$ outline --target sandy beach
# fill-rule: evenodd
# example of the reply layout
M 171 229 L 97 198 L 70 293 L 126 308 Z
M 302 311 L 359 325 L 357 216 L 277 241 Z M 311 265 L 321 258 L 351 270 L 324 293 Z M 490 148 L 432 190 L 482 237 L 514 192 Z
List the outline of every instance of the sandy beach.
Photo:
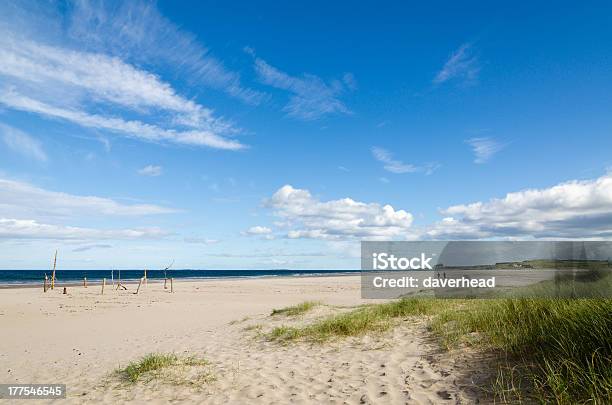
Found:
M 99 285 L 68 287 L 68 295 L 63 295 L 60 288 L 44 293 L 42 289 L 26 288 L 0 290 L 0 321 L 2 325 L 2 347 L 0 358 L 0 383 L 66 383 L 68 400 L 56 400 L 62 403 L 114 403 L 128 401 L 155 403 L 181 402 L 198 403 L 399 403 L 474 403 L 482 394 L 475 386 L 488 375 L 479 354 L 463 351 L 456 353 L 443 352 L 426 328 L 424 319 L 408 318 L 392 331 L 319 343 L 302 342 L 283 344 L 265 339 L 265 332 L 275 326 L 301 324 L 372 301 L 361 299 L 359 276 L 336 276 L 188 281 L 174 281 L 174 294 L 163 288 L 163 283 L 151 281 L 135 296 L 135 285 L 128 286 L 129 291 L 117 291 L 107 286 L 103 296 Z M 206 360 L 206 365 L 180 367 L 165 377 L 145 379 L 132 384 L 119 378 L 115 370 L 151 352 L 199 357 Z M 307 300 L 321 301 L 323 305 L 302 316 L 292 317 L 271 314 L 272 310 L 300 303 Z

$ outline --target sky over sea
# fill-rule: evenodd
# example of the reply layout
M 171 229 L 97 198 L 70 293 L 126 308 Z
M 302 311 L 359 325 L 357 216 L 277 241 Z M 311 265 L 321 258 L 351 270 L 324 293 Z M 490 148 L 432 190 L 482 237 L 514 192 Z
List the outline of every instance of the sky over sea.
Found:
M 360 240 L 452 240 L 611 239 L 612 233 L 612 4 L 451 2 L 431 4 L 400 2 L 194 2 L 0 1 L 0 269 L 45 269 L 57 248 L 62 269 L 163 268 L 174 259 L 175 268 L 244 269 L 358 269 Z

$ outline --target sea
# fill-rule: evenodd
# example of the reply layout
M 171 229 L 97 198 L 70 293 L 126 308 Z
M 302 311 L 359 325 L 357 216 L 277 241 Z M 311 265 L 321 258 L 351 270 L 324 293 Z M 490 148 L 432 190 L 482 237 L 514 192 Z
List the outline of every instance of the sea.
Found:
M 259 270 L 210 270 L 175 269 L 166 271 L 167 278 L 184 279 L 217 279 L 240 278 L 285 277 L 324 276 L 346 274 L 357 274 L 360 270 L 295 270 L 281 269 Z M 56 282 L 72 284 L 81 282 L 86 276 L 88 281 L 101 281 L 104 277 L 110 282 L 112 276 L 116 281 L 120 276 L 122 281 L 139 280 L 143 275 L 143 270 L 123 270 L 107 270 L 56 270 Z M 45 276 L 51 277 L 51 270 L 0 270 L 0 286 L 8 287 L 12 286 L 42 284 Z M 148 280 L 164 279 L 164 270 L 147 270 L 147 276 Z

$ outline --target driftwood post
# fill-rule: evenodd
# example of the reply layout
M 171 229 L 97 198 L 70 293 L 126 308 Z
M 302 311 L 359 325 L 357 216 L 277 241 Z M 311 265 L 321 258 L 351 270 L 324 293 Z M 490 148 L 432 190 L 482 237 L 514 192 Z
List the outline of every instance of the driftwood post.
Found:
M 87 288 L 87 277 L 84 277 L 83 282 L 83 287 L 86 288 Z
M 44 291 L 46 294 L 47 290 L 48 277 L 45 272 L 44 283 Z
M 173 278 L 170 278 L 170 281 L 171 291 L 169 292 L 173 293 Z
M 56 250 L 54 258 L 53 270 L 52 272 L 51 285 L 51 289 L 54 289 L 55 283 L 56 264 L 57 256 L 57 250 Z
M 103 278 L 101 293 L 103 296 L 105 287 L 106 282 L 106 278 Z
M 144 278 L 143 276 L 140 280 L 138 287 L 135 293 L 136 294 L 138 294 L 141 286 L 143 282 Z
M 165 278 L 164 281 L 164 289 L 167 289 L 167 278 Z

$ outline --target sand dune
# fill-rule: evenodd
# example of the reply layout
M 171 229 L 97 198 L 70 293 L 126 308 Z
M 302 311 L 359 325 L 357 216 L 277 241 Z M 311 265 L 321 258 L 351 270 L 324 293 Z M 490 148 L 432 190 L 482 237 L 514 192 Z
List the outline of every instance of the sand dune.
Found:
M 277 325 L 306 323 L 320 316 L 344 311 L 347 307 L 365 303 L 360 297 L 359 276 L 283 278 L 175 282 L 175 294 L 170 294 L 161 284 L 152 282 L 137 295 L 133 294 L 134 286 L 127 292 L 117 292 L 109 288 L 100 296 L 100 286 L 70 287 L 66 297 L 58 289 L 44 294 L 41 289 L 9 289 L 0 291 L 0 321 L 3 326 L 0 371 L 1 383 L 66 383 L 69 403 L 113 403 L 129 401 L 154 403 L 183 402 L 222 404 L 231 403 L 416 403 L 473 403 L 485 395 L 476 387 L 489 376 L 479 354 L 465 351 L 450 354 L 442 351 L 426 330 L 424 319 L 407 319 L 391 332 L 345 339 L 319 344 L 301 342 L 284 345 L 269 341 L 261 334 Z M 206 359 L 210 364 L 200 367 L 178 367 L 157 378 L 130 383 L 121 380 L 113 371 L 150 352 L 175 353 L 180 356 L 194 355 Z M 306 315 L 296 317 L 270 316 L 271 309 L 296 304 L 306 300 L 320 300 L 324 304 Z

